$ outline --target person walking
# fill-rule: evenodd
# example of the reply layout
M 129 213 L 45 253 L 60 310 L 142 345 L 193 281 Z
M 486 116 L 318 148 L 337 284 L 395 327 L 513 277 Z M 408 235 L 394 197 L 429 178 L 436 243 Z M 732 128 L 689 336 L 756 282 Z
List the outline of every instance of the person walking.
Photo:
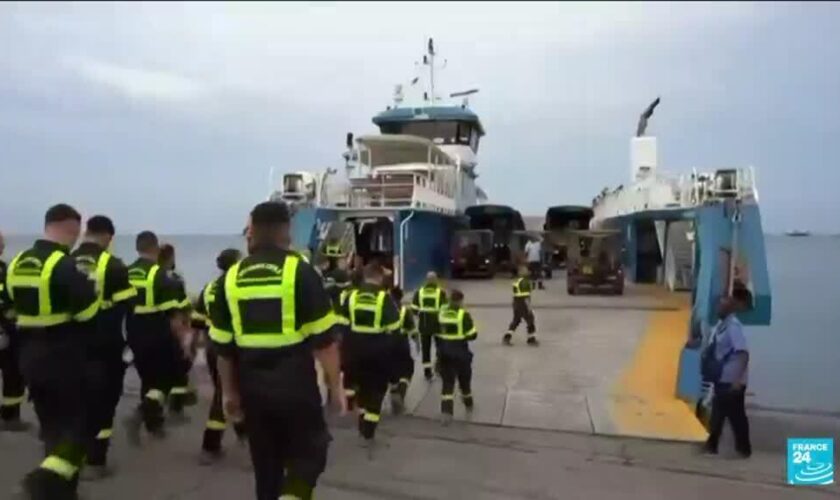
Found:
M 185 406 L 195 403 L 197 399 L 189 384 L 189 375 L 192 369 L 195 342 L 193 337 L 179 338 L 172 336 L 171 357 L 172 355 L 171 365 L 174 370 L 174 376 L 167 400 L 171 423 L 185 424 L 189 419 L 184 412 Z M 176 259 L 174 246 L 168 243 L 161 245 L 158 260 L 161 271 L 165 272 L 169 280 L 179 286 L 178 295 L 187 298 L 185 278 L 176 270 Z M 188 300 L 184 300 L 179 307 L 185 308 L 190 305 Z
M 399 326 L 398 331 L 399 335 L 395 338 L 393 358 L 394 364 L 391 378 L 390 395 L 393 415 L 398 415 L 404 412 L 406 394 L 415 370 L 414 360 L 411 353 L 411 339 L 417 335 L 416 326 L 411 308 L 406 305 L 402 305 L 403 293 L 399 287 L 391 289 L 391 296 L 399 311 Z
M 83 243 L 72 253 L 78 269 L 85 273 L 94 284 L 100 306 L 96 318 L 94 334 L 85 338 L 88 344 L 85 375 L 88 415 L 96 435 L 89 443 L 87 449 L 86 466 L 82 471 L 82 479 L 95 480 L 109 476 L 112 472 L 107 465 L 107 456 L 113 430 L 113 421 L 118 403 L 123 391 L 123 382 L 126 366 L 122 356 L 126 345 L 123 333 L 123 322 L 131 301 L 138 292 L 129 284 L 127 267 L 120 259 L 110 254 L 108 250 L 115 234 L 114 224 L 107 216 L 97 215 L 88 219 Z
M 533 239 L 529 239 L 524 248 L 526 254 L 528 269 L 529 269 L 531 282 L 536 284 L 540 290 L 544 289 L 543 278 L 543 258 L 542 241 L 537 237 Z
M 438 334 L 442 384 L 441 395 L 441 410 L 444 424 L 448 425 L 452 420 L 454 413 L 454 395 L 456 380 L 460 390 L 463 404 L 469 413 L 474 409 L 474 403 L 471 389 L 473 356 L 468 344 L 477 338 L 477 330 L 470 314 L 463 307 L 464 294 L 458 290 L 452 290 L 450 299 L 450 303 L 442 309 L 439 316 L 440 330 Z
M 531 306 L 530 301 L 532 286 L 530 279 L 528 277 L 528 271 L 524 266 L 519 268 L 518 273 L 518 277 L 513 284 L 513 298 L 512 305 L 513 317 L 508 330 L 503 337 L 503 344 L 508 346 L 512 345 L 512 337 L 522 320 L 526 321 L 527 331 L 527 341 L 528 345 L 535 346 L 540 345 L 535 335 L 536 331 L 534 315 Z
M 19 335 L 15 324 L 13 307 L 5 286 L 7 271 L 7 264 L 0 259 L 0 374 L 2 374 L 2 393 L 0 397 L 0 431 L 15 432 L 25 432 L 31 427 L 29 423 L 21 420 L 21 407 L 25 399 L 25 384 L 20 370 L 19 353 Z M 0 233 L 0 257 L 5 252 L 5 241 L 2 233 Z
M 284 203 L 263 202 L 253 208 L 246 233 L 249 255 L 230 267 L 214 286 L 215 295 L 209 305 L 211 326 L 210 337 L 218 354 L 218 365 L 226 419 L 233 422 L 245 421 L 255 479 L 257 500 L 311 499 L 318 478 L 325 468 L 330 435 L 326 427 L 313 355 L 322 366 L 333 406 L 343 412 L 344 397 L 340 379 L 336 319 L 330 300 L 314 268 L 288 249 L 291 240 L 289 209 Z
M 36 500 L 77 500 L 78 473 L 83 464 L 88 439 L 92 437 L 86 416 L 84 378 L 87 337 L 95 334 L 94 318 L 99 308 L 95 286 L 77 267 L 68 253 L 75 244 L 81 231 L 81 215 L 70 205 L 57 204 L 46 211 L 44 235 L 30 248 L 18 254 L 9 265 L 5 286 L 15 312 L 20 339 L 20 366 L 29 390 L 41 428 L 46 457 L 40 465 L 25 477 L 22 487 L 28 498 Z
M 704 446 L 704 451 L 711 454 L 717 454 L 719 440 L 725 421 L 729 419 L 735 439 L 735 449 L 742 458 L 750 458 L 752 451 L 749 429 L 749 424 L 745 409 L 745 397 L 748 378 L 749 353 L 742 325 L 737 317 L 738 313 L 748 310 L 752 303 L 752 296 L 745 287 L 735 287 L 731 297 L 722 297 L 718 307 L 719 321 L 713 330 L 711 342 L 707 349 L 719 368 L 715 370 L 707 369 L 706 378 L 711 378 L 713 383 L 713 396 L 708 438 Z
M 415 292 L 412 301 L 412 309 L 418 313 L 418 326 L 421 344 L 421 357 L 424 375 L 427 381 L 431 381 L 433 377 L 433 366 L 431 351 L 431 347 L 439 328 L 438 319 L 439 312 L 446 302 L 446 293 L 440 285 L 437 274 L 431 271 L 427 274 L 425 284 Z

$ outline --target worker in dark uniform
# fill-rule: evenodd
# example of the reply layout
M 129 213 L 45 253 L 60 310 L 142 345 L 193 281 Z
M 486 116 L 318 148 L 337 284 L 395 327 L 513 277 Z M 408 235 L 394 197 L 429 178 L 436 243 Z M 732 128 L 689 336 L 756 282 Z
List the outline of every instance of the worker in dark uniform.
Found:
M 167 400 L 172 423 L 185 423 L 189 420 L 184 413 L 184 408 L 190 398 L 194 404 L 195 397 L 189 386 L 189 374 L 192 368 L 192 357 L 194 350 L 192 345 L 182 346 L 177 338 L 173 336 L 172 353 L 172 364 L 175 368 L 176 372 Z M 185 281 L 183 277 L 176 269 L 175 248 L 170 244 L 166 243 L 161 245 L 158 260 L 161 270 L 166 272 L 167 276 L 180 287 L 179 295 L 187 296 Z M 183 349 L 188 350 L 186 354 Z
M 211 325 L 208 310 L 215 297 L 215 279 L 205 285 L 197 299 L 192 315 L 194 329 L 201 332 L 206 336 L 205 353 L 207 364 L 214 389 L 208 418 L 203 436 L 200 463 L 205 466 L 216 462 L 222 455 L 222 439 L 227 425 L 222 404 L 222 389 L 220 384 L 217 363 L 217 352 L 209 338 L 209 329 Z M 216 259 L 217 267 L 223 274 L 243 257 L 238 249 L 229 248 L 222 251 Z M 237 438 L 241 441 L 245 439 L 245 430 L 243 422 L 237 422 L 233 425 Z
M 374 263 L 370 263 L 365 266 L 363 273 L 363 283 L 355 290 L 351 292 L 342 312 L 343 316 L 349 319 L 349 333 L 345 338 L 349 366 L 358 386 L 357 399 L 361 411 L 358 425 L 360 434 L 369 448 L 373 443 L 377 426 L 380 419 L 383 400 L 388 389 L 390 377 L 393 370 L 393 355 L 397 332 L 399 328 L 399 313 L 396 305 L 383 286 L 384 273 L 381 267 Z
M 0 259 L 0 373 L 2 373 L 2 393 L 0 401 L 0 431 L 15 432 L 26 432 L 30 427 L 29 423 L 22 421 L 20 415 L 21 406 L 25 399 L 25 386 L 19 364 L 19 339 L 14 319 L 14 310 L 5 287 L 7 268 L 6 263 Z M 0 233 L 0 257 L 5 249 L 5 243 L 2 233 Z
M 36 241 L 33 247 L 18 254 L 12 261 L 8 269 L 6 288 L 14 309 L 20 338 L 20 365 L 39 419 L 46 457 L 39 467 L 27 475 L 23 482 L 24 493 L 31 499 L 55 500 L 76 499 L 78 473 L 83 464 L 86 445 L 93 432 L 89 430 L 85 413 L 84 373 L 87 342 L 83 340 L 94 333 L 95 323 L 91 321 L 97 313 L 99 304 L 93 282 L 77 269 L 74 260 L 67 254 L 79 237 L 81 226 L 81 215 L 66 203 L 52 206 L 46 213 L 44 237 Z
M 352 366 L 350 362 L 350 356 L 346 339 L 349 333 L 350 319 L 345 314 L 350 294 L 361 286 L 363 279 L 361 270 L 355 270 L 351 273 L 350 282 L 350 286 L 340 292 L 339 299 L 336 309 L 336 314 L 341 334 L 340 354 L 341 360 L 342 384 L 343 384 L 347 410 L 352 411 L 356 410 L 357 400 L 358 382 L 352 370 Z
M 467 344 L 477 338 L 477 330 L 470 314 L 463 307 L 463 293 L 458 290 L 452 290 L 450 303 L 442 309 L 439 318 L 440 326 L 438 347 L 441 364 L 442 391 L 441 396 L 441 410 L 444 423 L 448 424 L 452 419 L 454 412 L 454 395 L 455 385 L 457 381 L 465 408 L 471 412 L 474 406 L 471 388 L 473 355 Z
M 343 256 L 343 254 L 341 246 L 341 242 L 336 238 L 332 238 L 325 243 L 323 252 L 326 257 L 331 260 L 334 259 L 338 259 Z
M 184 305 L 190 303 L 184 294 L 182 285 L 171 278 L 157 263 L 159 252 L 158 238 L 153 232 L 143 231 L 136 237 L 136 249 L 140 257 L 128 267 L 129 281 L 137 291 L 133 307 L 126 319 L 127 340 L 134 357 L 134 365 L 141 380 L 141 401 L 137 411 L 125 421 L 130 443 L 139 445 L 141 424 L 145 424 L 146 429 L 153 437 L 164 438 L 164 406 L 167 396 L 177 377 L 177 368 L 174 364 L 174 348 L 173 335 L 179 337 L 189 330 L 189 317 L 184 314 Z
M 513 312 L 513 318 L 508 330 L 503 337 L 503 344 L 508 346 L 512 345 L 512 336 L 522 320 L 526 321 L 527 329 L 527 344 L 533 346 L 539 345 L 535 335 L 536 330 L 533 311 L 531 307 L 530 300 L 532 288 L 532 284 L 528 276 L 528 269 L 523 266 L 518 269 L 518 276 L 513 283 L 513 300 L 512 304 Z
M 340 379 L 336 321 L 329 299 L 316 272 L 296 254 L 287 250 L 290 240 L 290 215 L 285 203 L 263 202 L 252 210 L 247 233 L 249 255 L 234 265 L 216 282 L 214 299 L 210 304 L 211 329 L 210 336 L 219 355 L 218 364 L 226 416 L 232 422 L 245 421 L 256 484 L 257 500 L 310 499 L 318 478 L 325 468 L 328 444 L 331 439 L 325 423 L 313 354 L 323 368 L 333 406 L 343 409 L 344 399 Z
M 93 480 L 103 478 L 110 473 L 107 467 L 107 454 L 113 430 L 114 415 L 123 390 L 123 381 L 126 367 L 123 357 L 125 342 L 123 334 L 123 322 L 131 300 L 138 292 L 129 284 L 127 268 L 122 261 L 108 252 L 115 233 L 114 225 L 108 217 L 97 215 L 88 219 L 84 241 L 72 255 L 75 259 L 77 268 L 94 283 L 100 307 L 96 317 L 96 327 L 92 335 L 87 336 L 88 347 L 85 373 L 88 415 L 96 435 L 89 443 L 87 450 L 87 464 L 82 473 L 83 478 Z
M 399 309 L 399 335 L 395 343 L 395 350 L 393 356 L 394 365 L 391 378 L 390 393 L 393 414 L 398 415 L 404 411 L 406 394 L 414 372 L 414 360 L 411 354 L 410 339 L 417 336 L 416 326 L 411 308 L 406 305 L 402 305 L 403 293 L 400 288 L 391 288 L 391 294 L 392 298 Z
M 350 275 L 347 270 L 347 264 L 345 260 L 338 258 L 329 260 L 329 264 L 323 274 L 324 282 L 324 287 L 330 296 L 332 302 L 336 309 L 338 308 L 339 300 L 342 292 L 351 286 L 351 281 Z
M 446 292 L 440 287 L 436 273 L 430 271 L 423 286 L 415 292 L 412 302 L 412 307 L 418 314 L 418 327 L 420 335 L 422 364 L 426 380 L 431 380 L 433 376 L 433 366 L 431 354 L 431 345 L 438 331 L 438 316 L 442 307 L 446 302 Z

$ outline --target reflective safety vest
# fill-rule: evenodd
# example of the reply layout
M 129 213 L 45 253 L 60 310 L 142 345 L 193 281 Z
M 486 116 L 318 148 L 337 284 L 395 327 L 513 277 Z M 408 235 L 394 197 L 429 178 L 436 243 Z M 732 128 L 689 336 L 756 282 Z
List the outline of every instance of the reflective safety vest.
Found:
M 234 340 L 237 346 L 245 348 L 257 348 L 280 349 L 299 344 L 305 340 L 305 333 L 296 328 L 296 302 L 295 289 L 296 275 L 300 257 L 289 253 L 285 259 L 281 270 L 278 265 L 274 276 L 249 277 L 249 270 L 256 268 L 265 269 L 270 268 L 265 264 L 245 264 L 241 261 L 231 267 L 225 275 L 224 284 L 227 303 L 231 316 Z
M 324 254 L 329 257 L 339 257 L 342 255 L 341 244 L 327 244 L 325 247 Z
M 399 326 L 400 332 L 407 334 L 413 334 L 413 331 L 405 331 L 406 325 L 406 318 L 409 313 L 409 306 L 402 305 L 400 309 Z
M 137 290 L 138 302 L 134 307 L 133 312 L 138 315 L 150 314 L 162 312 L 176 308 L 180 305 L 179 301 L 173 299 L 162 303 L 157 303 L 155 287 L 156 278 L 160 271 L 160 266 L 156 264 L 152 264 L 148 270 L 138 265 L 131 265 L 128 270 L 129 283 Z
M 464 319 L 467 312 L 463 308 L 455 309 L 444 307 L 441 311 L 438 317 L 441 332 L 437 335 L 440 339 L 453 341 L 458 340 L 465 340 L 470 337 L 475 335 L 476 331 L 474 325 L 469 331 L 465 331 Z
M 349 320 L 351 332 L 365 334 L 379 334 L 396 330 L 400 327 L 399 320 L 392 324 L 382 325 L 384 306 L 387 295 L 385 291 L 380 291 L 375 293 L 367 292 L 360 290 L 354 290 L 349 297 Z
M 212 326 L 211 323 L 209 313 L 210 309 L 210 305 L 215 299 L 215 288 L 214 290 L 215 279 L 206 284 L 201 293 L 205 314 L 200 313 L 194 308 L 191 313 L 191 317 L 192 319 L 205 324 L 208 328 Z
M 69 313 L 57 313 L 53 311 L 50 289 L 54 269 L 62 257 L 66 255 L 63 251 L 55 250 L 43 262 L 36 256 L 21 252 L 13 259 L 8 269 L 7 283 L 9 288 L 8 293 L 13 300 L 22 293 L 31 293 L 37 295 L 37 307 L 29 310 L 16 304 L 15 309 L 17 313 L 17 326 L 24 328 L 35 328 L 55 326 L 76 320 L 83 321 L 91 319 L 95 314 L 98 308 L 98 303 L 94 302 L 92 306 L 74 316 Z
M 112 256 L 106 251 L 102 251 L 97 258 L 92 255 L 82 254 L 75 256 L 76 263 L 79 270 L 87 275 L 94 283 L 100 309 L 106 310 L 111 308 L 115 302 L 120 302 L 135 296 L 137 294 L 136 290 L 132 287 L 114 293 L 110 300 L 105 300 L 105 282 L 108 265 Z
M 436 313 L 440 311 L 441 305 L 442 289 L 437 286 L 424 286 L 419 291 L 419 312 L 432 312 Z
M 514 297 L 519 298 L 525 298 L 530 297 L 531 293 L 530 290 L 530 286 L 523 288 L 523 281 L 525 281 L 525 278 L 520 278 L 514 282 L 513 287 L 513 293 Z

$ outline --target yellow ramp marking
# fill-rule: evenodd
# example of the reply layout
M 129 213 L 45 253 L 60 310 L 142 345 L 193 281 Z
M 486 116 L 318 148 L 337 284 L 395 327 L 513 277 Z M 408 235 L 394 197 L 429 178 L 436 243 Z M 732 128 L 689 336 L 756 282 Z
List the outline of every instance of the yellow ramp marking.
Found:
M 611 399 L 611 413 L 618 434 L 656 438 L 695 441 L 705 440 L 707 434 L 704 428 L 694 415 L 693 408 L 675 397 L 680 352 L 685 342 L 690 315 L 690 309 L 683 299 L 678 310 L 651 312 L 647 329 L 633 358 L 613 389 L 614 395 Z

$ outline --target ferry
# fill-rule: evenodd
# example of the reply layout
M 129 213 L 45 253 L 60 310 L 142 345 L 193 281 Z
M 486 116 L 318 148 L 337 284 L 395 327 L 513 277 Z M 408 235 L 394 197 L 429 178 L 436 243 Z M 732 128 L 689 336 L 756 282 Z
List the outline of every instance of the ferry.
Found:
M 288 202 L 294 213 L 292 225 L 293 245 L 318 255 L 326 241 L 339 242 L 344 254 L 352 254 L 361 264 L 375 259 L 393 272 L 394 283 L 406 288 L 416 287 L 428 271 L 435 271 L 443 276 L 449 273 L 451 240 L 454 231 L 469 225 L 465 215 L 467 208 L 485 203 L 487 196 L 477 185 L 477 157 L 480 141 L 485 132 L 479 117 L 469 106 L 469 98 L 479 90 L 473 89 L 441 95 L 436 87 L 436 72 L 441 69 L 433 39 L 429 39 L 426 52 L 418 66 L 425 71 L 408 82 L 395 87 L 392 104 L 372 118 L 380 133 L 357 136 L 348 132 L 343 170 L 329 169 L 319 174 L 303 171 L 284 174 L 281 188 L 271 193 L 270 198 Z
M 720 296 L 731 292 L 734 287 L 746 287 L 752 292 L 754 302 L 751 310 L 739 316 L 743 324 L 768 325 L 771 319 L 771 295 L 755 170 L 751 167 L 723 167 L 708 171 L 693 170 L 683 175 L 673 175 L 660 171 L 656 137 L 645 134 L 648 122 L 660 101 L 656 99 L 641 115 L 635 136 L 630 141 L 630 181 L 613 189 L 605 189 L 593 199 L 591 227 L 595 229 L 617 229 L 623 232 L 625 275 L 630 282 L 660 285 L 671 291 L 690 291 L 690 316 L 686 325 L 686 342 L 680 357 L 678 396 L 694 404 L 704 395 L 699 366 L 700 352 L 709 339 L 709 334 L 716 321 L 716 306 Z

